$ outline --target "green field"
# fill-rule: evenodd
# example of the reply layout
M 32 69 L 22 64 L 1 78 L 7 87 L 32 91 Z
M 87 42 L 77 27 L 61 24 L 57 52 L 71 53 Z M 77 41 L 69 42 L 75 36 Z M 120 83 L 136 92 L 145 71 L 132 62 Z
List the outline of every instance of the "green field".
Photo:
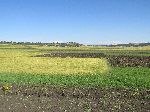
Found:
M 58 57 L 33 57 L 36 55 L 53 52 L 68 52 L 73 53 L 71 52 L 82 53 L 94 53 L 92 52 L 104 53 L 109 56 L 120 55 L 131 56 L 150 56 L 150 47 L 140 47 L 132 48 L 134 47 L 128 48 L 130 47 L 124 48 L 118 47 L 86 47 L 68 48 L 40 46 L 34 46 L 12 45 L 0 45 L 0 83 L 9 83 L 14 84 L 12 83 L 31 84 L 48 84 L 52 85 L 75 86 L 93 86 L 106 87 L 139 88 L 150 88 L 150 71 L 149 67 L 114 67 L 104 58 L 72 58 L 68 57 L 64 58 Z

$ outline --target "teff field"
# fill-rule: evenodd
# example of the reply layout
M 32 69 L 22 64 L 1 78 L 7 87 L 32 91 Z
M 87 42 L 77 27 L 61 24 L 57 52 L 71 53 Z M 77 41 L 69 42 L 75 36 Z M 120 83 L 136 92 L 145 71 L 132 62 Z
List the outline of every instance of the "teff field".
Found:
M 75 74 L 78 75 L 91 74 L 102 73 L 106 73 L 109 69 L 106 59 L 90 58 L 72 58 L 66 57 L 68 58 L 63 58 L 57 57 L 59 58 L 53 57 L 55 58 L 41 57 L 32 57 L 33 54 L 26 51 L 22 52 L 21 51 L 1 50 L 0 53 L 0 64 L 1 62 L 0 70 L 1 72 L 16 73 L 23 73 L 38 74 L 42 75 L 43 74 L 50 75 L 55 75 L 59 74 L 66 75 L 71 75 Z
M 8 107 L 15 111 L 21 106 L 15 107 L 18 101 L 16 99 L 22 97 L 19 100 L 23 105 L 27 105 L 31 102 L 30 106 L 26 107 L 30 111 L 44 111 L 53 110 L 57 109 L 56 105 L 61 107 L 69 111 L 72 111 L 72 109 L 91 112 L 96 112 L 101 109 L 105 111 L 123 111 L 146 111 L 150 110 L 149 106 L 150 96 L 149 92 L 150 86 L 150 47 L 90 47 L 86 46 L 78 47 L 54 47 L 35 45 L 22 45 L 0 44 L 0 82 L 1 88 L 0 93 L 1 95 L 0 100 L 5 102 L 7 98 L 15 106 L 10 107 L 10 104 Z M 1 104 L 0 108 L 4 109 L 4 105 L 7 105 L 7 102 Z M 10 95 L 12 95 L 15 99 L 11 99 Z M 70 109 L 71 103 L 73 106 L 71 110 Z M 45 107 L 39 106 L 41 105 L 46 105 Z M 140 104 L 144 102 L 143 106 Z M 38 100 L 36 103 L 36 98 Z M 19 111 L 23 111 L 22 109 Z

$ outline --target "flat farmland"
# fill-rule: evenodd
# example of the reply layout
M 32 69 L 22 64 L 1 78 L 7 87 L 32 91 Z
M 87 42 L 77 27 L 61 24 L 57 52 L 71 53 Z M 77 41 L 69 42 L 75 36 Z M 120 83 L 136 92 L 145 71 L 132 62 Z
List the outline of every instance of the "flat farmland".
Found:
M 89 47 L 85 46 L 81 47 L 53 47 L 33 45 L 0 45 L 0 104 L 0 111 L 17 111 L 19 108 L 19 111 L 26 111 L 30 112 L 37 111 L 43 111 L 47 112 L 52 111 L 56 111 L 62 112 L 67 111 L 80 112 L 119 111 L 139 111 L 148 112 L 150 109 L 149 107 L 150 103 L 150 58 L 150 47 Z

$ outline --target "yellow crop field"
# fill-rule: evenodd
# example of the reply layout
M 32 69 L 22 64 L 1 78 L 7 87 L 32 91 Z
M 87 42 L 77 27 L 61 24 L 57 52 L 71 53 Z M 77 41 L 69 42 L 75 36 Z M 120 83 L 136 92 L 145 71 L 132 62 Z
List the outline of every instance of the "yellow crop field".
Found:
M 12 73 L 22 73 L 41 74 L 62 74 L 66 75 L 75 74 L 87 74 L 102 73 L 106 73 L 109 69 L 109 67 L 107 63 L 107 60 L 103 59 L 95 58 L 63 58 L 37 57 L 32 57 L 35 53 L 24 50 L 8 50 L 4 49 L 6 50 L 0 50 L 0 72 L 3 73 L 7 72 Z

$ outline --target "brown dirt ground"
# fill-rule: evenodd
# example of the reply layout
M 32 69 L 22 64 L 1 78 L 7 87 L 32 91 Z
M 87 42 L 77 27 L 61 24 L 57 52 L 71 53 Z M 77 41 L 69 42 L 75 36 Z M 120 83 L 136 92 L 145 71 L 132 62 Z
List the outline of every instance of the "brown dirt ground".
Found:
M 4 91 L 3 86 L 1 83 L 0 88 L 0 112 L 150 112 L 150 90 L 147 89 L 143 90 L 124 89 L 118 88 L 119 89 L 113 88 L 109 88 L 87 87 L 62 87 L 58 86 L 42 85 L 12 85 L 9 90 Z

